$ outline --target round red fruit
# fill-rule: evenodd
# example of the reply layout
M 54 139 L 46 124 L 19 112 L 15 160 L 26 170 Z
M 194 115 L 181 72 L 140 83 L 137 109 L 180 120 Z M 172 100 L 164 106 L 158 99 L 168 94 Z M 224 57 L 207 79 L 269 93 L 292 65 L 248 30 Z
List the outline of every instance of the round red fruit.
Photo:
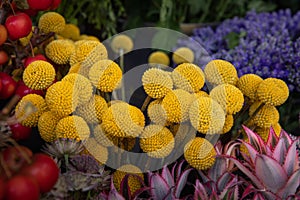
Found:
M 0 200 L 3 200 L 5 197 L 6 187 L 6 183 L 4 179 L 5 178 L 0 177 Z
M 50 8 L 52 10 L 54 10 L 58 8 L 61 2 L 61 0 L 53 0 L 52 4 Z
M 45 93 L 41 90 L 34 90 L 25 85 L 26 84 L 22 81 L 19 83 L 18 81 L 18 85 L 16 90 L 15 93 L 17 95 L 21 98 L 27 95 L 28 94 L 37 94 L 43 96 L 44 94 Z M 21 83 L 22 82 L 24 83 Z
M 6 191 L 6 199 L 9 200 L 38 200 L 40 195 L 39 189 L 38 185 L 34 179 L 30 177 L 22 175 L 17 175 L 13 177 L 7 182 Z
M 30 8 L 34 10 L 38 10 L 41 11 L 49 9 L 52 4 L 52 1 L 54 0 L 27 0 L 27 2 Z
M 34 155 L 32 164 L 23 168 L 22 173 L 34 178 L 37 182 L 42 193 L 49 192 L 53 187 L 57 181 L 59 177 L 59 169 L 57 165 L 53 159 L 47 155 L 42 153 L 38 153 Z
M 17 124 L 13 124 L 9 125 L 10 129 L 12 133 L 12 138 L 16 140 L 17 141 L 26 139 L 30 137 L 32 130 L 32 128 L 21 125 L 20 123 L 15 123 Z
M 0 45 L 2 45 L 7 39 L 7 30 L 5 26 L 0 24 Z
M 38 54 L 33 57 L 28 57 L 25 59 L 24 66 L 27 67 L 31 62 L 39 60 L 47 61 L 46 57 L 45 56 L 41 54 Z
M 0 65 L 5 64 L 8 60 L 9 59 L 7 53 L 5 51 L 1 50 L 0 51 Z
M 27 14 L 20 12 L 10 16 L 6 19 L 5 24 L 6 28 L 8 32 L 9 38 L 13 40 L 17 40 L 18 39 L 26 36 L 31 32 L 32 28 L 32 22 L 30 18 Z
M 7 74 L 3 72 L 0 72 L 0 80 L 2 85 L 2 89 L 0 91 L 0 99 L 7 99 L 11 97 L 14 93 L 17 87 L 17 83 L 16 82 L 12 77 Z

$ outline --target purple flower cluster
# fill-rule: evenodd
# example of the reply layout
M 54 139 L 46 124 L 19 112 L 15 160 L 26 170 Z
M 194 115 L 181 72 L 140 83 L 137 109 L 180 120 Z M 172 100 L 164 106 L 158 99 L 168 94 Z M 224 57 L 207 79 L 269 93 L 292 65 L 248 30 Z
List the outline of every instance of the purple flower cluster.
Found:
M 206 64 L 208 57 L 215 59 L 224 59 L 233 63 L 236 68 L 240 76 L 249 73 L 254 73 L 259 75 L 263 78 L 272 77 L 279 78 L 286 81 L 291 91 L 300 91 L 300 16 L 300 12 L 293 15 L 290 10 L 280 10 L 280 11 L 269 13 L 257 13 L 253 11 L 248 12 L 244 18 L 235 18 L 226 20 L 214 29 L 210 27 L 195 29 L 193 34 L 188 41 L 184 40 L 178 41 L 178 47 L 186 46 L 192 49 L 195 53 L 195 63 L 202 67 Z M 205 49 L 198 50 L 200 45 Z

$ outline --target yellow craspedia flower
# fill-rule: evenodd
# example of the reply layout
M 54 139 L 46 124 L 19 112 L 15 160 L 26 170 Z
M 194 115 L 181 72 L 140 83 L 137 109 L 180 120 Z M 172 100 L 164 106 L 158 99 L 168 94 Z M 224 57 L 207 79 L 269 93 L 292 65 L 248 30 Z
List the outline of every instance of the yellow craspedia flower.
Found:
M 142 150 L 147 153 L 150 157 L 159 158 L 163 158 L 167 156 L 171 153 L 174 148 L 175 141 L 172 132 L 167 128 L 163 126 L 159 125 L 152 124 L 145 127 L 140 137 L 140 145 Z
M 287 99 L 289 95 L 289 91 L 288 87 L 285 82 L 279 79 L 275 78 L 267 78 L 260 83 L 257 89 L 257 96 L 259 100 L 260 101 L 266 104 L 274 106 L 278 106 L 283 104 Z
M 78 95 L 72 84 L 66 81 L 58 81 L 49 87 L 46 93 L 45 99 L 48 106 L 50 110 L 60 117 L 64 117 L 69 115 L 73 112 L 74 112 L 78 104 Z
M 97 143 L 97 141 L 92 137 L 88 137 L 83 143 L 85 149 L 83 153 L 89 155 L 93 156 L 99 163 L 104 164 L 106 163 L 108 159 L 108 155 L 109 153 L 107 148 Z
M 165 126 L 166 125 L 168 124 L 166 111 L 165 110 L 161 105 L 162 99 L 157 99 L 153 101 L 148 105 L 147 112 L 148 116 L 153 123 Z
M 60 118 L 56 116 L 53 112 L 49 111 L 45 112 L 39 117 L 38 123 L 38 127 L 39 133 L 42 139 L 47 142 L 52 142 L 56 139 L 56 135 L 54 132 L 56 126 L 60 119 Z
M 23 73 L 23 80 L 25 84 L 25 85 L 34 90 L 41 90 L 45 89 L 50 86 L 53 82 L 55 78 L 56 75 L 54 67 L 48 62 L 40 60 L 38 60 L 29 64 L 25 69 Z
M 89 102 L 80 106 L 76 109 L 76 115 L 78 115 L 84 118 L 87 122 L 88 123 L 92 124 L 101 123 L 103 114 L 106 110 L 108 107 L 108 106 L 104 98 L 99 95 L 94 95 L 90 100 Z
M 57 33 L 61 32 L 65 27 L 66 23 L 64 17 L 58 13 L 56 12 L 45 12 L 39 19 L 38 24 L 38 28 L 39 28 L 41 32 L 46 33 L 54 32 Z
M 111 47 L 113 51 L 117 53 L 122 49 L 124 53 L 126 53 L 132 50 L 133 48 L 133 43 L 132 39 L 128 36 L 123 34 L 120 34 L 116 36 L 112 39 L 111 43 Z
M 112 141 L 110 136 L 106 134 L 102 126 L 102 124 L 99 124 L 95 126 L 93 130 L 93 134 L 96 141 L 103 146 L 108 147 L 112 146 L 115 144 Z
M 257 97 L 256 92 L 259 85 L 263 80 L 262 78 L 255 74 L 246 74 L 242 76 L 241 76 L 237 82 L 236 86 L 237 86 L 245 96 L 249 97 L 252 101 L 257 99 Z
M 73 73 L 69 74 L 68 74 L 60 81 L 66 81 L 72 84 L 73 88 L 73 90 L 76 90 L 76 94 L 78 94 L 78 105 L 81 105 L 87 103 L 91 98 L 93 94 L 93 87 L 89 79 L 79 74 Z
M 230 131 L 233 126 L 234 122 L 234 118 L 233 115 L 227 114 L 225 118 L 225 122 L 223 128 L 223 133 L 226 133 Z
M 34 127 L 37 126 L 39 118 L 48 108 L 46 103 L 43 97 L 39 95 L 35 94 L 28 94 L 21 99 L 16 106 L 15 113 L 15 115 L 18 121 L 24 126 L 30 127 Z
M 188 120 L 188 110 L 190 105 L 194 99 L 192 95 L 188 92 L 184 90 L 180 89 L 176 89 L 169 92 L 167 94 L 163 99 L 161 104 L 164 109 L 165 109 L 167 117 L 167 121 L 175 123 L 178 123 L 183 122 Z
M 88 138 L 89 138 L 90 134 L 89 126 L 88 125 L 83 118 L 80 117 L 75 115 L 71 115 L 73 116 L 68 116 L 61 119 L 60 119 L 55 128 L 55 133 L 57 138 L 66 138 L 75 139 L 78 141 L 84 140 Z
M 192 126 L 201 133 L 206 134 L 221 134 L 225 121 L 225 114 L 222 108 L 216 101 L 209 97 L 201 97 L 197 99 L 190 105 L 189 110 L 189 116 Z
M 120 191 L 122 181 L 127 174 L 134 174 L 128 176 L 128 187 L 129 185 L 131 195 L 133 195 L 136 191 L 142 187 L 142 183 L 141 183 L 140 179 L 144 180 L 144 177 L 142 171 L 137 167 L 133 165 L 127 164 L 125 165 L 123 165 L 116 170 L 113 174 L 113 182 L 115 187 L 117 191 Z M 139 178 L 135 177 L 138 176 L 139 176 Z M 133 176 L 134 175 L 136 176 Z
M 90 53 L 100 42 L 96 41 L 83 40 L 75 42 L 75 51 L 71 54 L 69 62 L 71 66 L 79 62 L 83 62 Z
M 143 129 L 145 124 L 145 118 L 141 110 L 134 106 L 130 105 L 126 103 L 114 103 L 116 104 L 113 104 L 103 113 L 102 118 L 102 126 L 105 132 L 109 135 L 119 137 L 135 137 L 139 136 Z
M 173 82 L 171 77 L 164 71 L 160 69 L 156 68 L 151 68 L 147 70 L 143 73 L 142 80 L 143 87 L 145 91 L 150 97 L 155 98 L 161 98 L 165 96 L 173 87 Z
M 208 95 L 205 91 L 200 91 L 202 90 L 198 91 L 193 94 L 196 98 L 203 97 L 209 97 L 209 93 Z
M 74 73 L 78 73 L 79 72 L 81 67 L 81 63 L 79 62 L 73 65 L 69 68 L 68 74 Z
M 87 40 L 96 41 L 100 42 L 99 38 L 95 36 L 91 35 L 81 34 L 79 38 L 77 39 L 80 40 Z
M 236 69 L 230 62 L 224 60 L 220 60 L 216 59 L 218 60 L 213 60 L 208 63 L 205 67 L 204 71 L 206 79 L 209 83 L 213 85 L 213 86 L 227 83 L 229 84 L 236 85 L 236 83 L 238 80 L 238 75 Z
M 65 38 L 73 40 L 78 40 L 80 36 L 80 31 L 79 27 L 74 24 L 68 23 L 67 23 L 62 31 L 59 32 L 59 35 Z
M 97 62 L 90 68 L 89 74 L 89 78 L 94 86 L 98 89 L 104 92 L 111 92 L 117 87 L 121 80 L 122 76 L 122 71 L 119 66 L 118 64 L 111 60 L 101 60 Z
M 228 114 L 234 114 L 238 112 L 242 109 L 244 102 L 244 97 L 242 92 L 236 87 L 230 84 L 221 84 L 214 88 L 210 91 L 210 97 L 218 102 L 222 107 L 224 111 Z
M 69 61 L 71 55 L 75 50 L 75 46 L 71 40 L 62 39 L 60 40 L 54 40 L 47 45 L 45 49 L 45 53 L 47 57 L 55 63 L 58 64 L 67 64 Z
M 154 51 L 156 52 L 152 52 L 149 56 L 148 59 L 148 63 L 152 66 L 159 66 L 157 65 L 164 67 L 169 66 L 170 62 L 170 60 L 167 54 L 161 51 Z
M 255 125 L 259 126 L 260 127 L 270 127 L 271 125 L 275 125 L 279 120 L 279 113 L 275 106 L 267 105 L 263 105 L 255 115 L 254 117 L 254 114 L 261 104 L 261 102 L 257 101 L 250 106 L 249 110 L 249 114 L 253 121 Z
M 174 136 L 175 142 L 175 147 L 173 148 L 178 148 L 183 149 L 185 144 L 196 137 L 197 131 L 189 122 L 185 123 L 175 124 L 170 125 L 170 130 Z M 180 150 L 176 150 L 178 151 L 174 153 L 181 153 Z
M 176 49 L 174 53 L 173 54 L 172 59 L 176 64 L 187 63 L 192 63 L 194 60 L 194 52 L 190 49 L 186 47 L 181 47 L 177 49 Z
M 205 79 L 203 71 L 197 65 L 189 63 L 182 63 L 175 68 L 172 73 L 172 78 L 174 82 L 175 87 L 185 90 L 191 93 L 199 91 L 204 85 L 205 81 Z
M 268 138 L 270 129 L 270 127 L 257 127 L 256 129 L 255 127 L 255 132 L 266 142 Z M 275 123 L 277 124 L 272 125 L 272 127 L 274 130 L 275 134 L 279 137 L 279 136 L 281 132 L 281 127 L 279 123 Z
M 213 146 L 209 141 L 204 138 L 198 137 L 196 137 L 186 144 L 184 148 L 184 156 L 187 162 L 193 167 L 198 170 L 205 170 L 210 168 L 215 162 L 216 151 L 215 150 Z

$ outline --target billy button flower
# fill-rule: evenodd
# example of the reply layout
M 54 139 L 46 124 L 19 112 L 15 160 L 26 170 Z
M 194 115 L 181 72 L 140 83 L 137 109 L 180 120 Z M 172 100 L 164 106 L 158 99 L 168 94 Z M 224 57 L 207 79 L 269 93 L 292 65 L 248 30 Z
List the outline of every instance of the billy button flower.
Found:
M 279 79 L 275 78 L 267 78 L 260 83 L 257 90 L 257 96 L 260 101 L 268 105 L 277 106 L 282 105 L 287 99 L 289 95 L 289 91 L 288 87 L 285 82 Z
M 60 119 L 60 118 L 56 116 L 53 112 L 49 111 L 46 112 L 45 112 L 39 117 L 38 124 L 38 130 L 41 137 L 44 141 L 49 142 L 54 142 L 56 139 L 56 135 L 54 132 L 56 126 Z
M 181 47 L 177 49 L 176 49 L 173 54 L 172 58 L 173 62 L 177 64 L 186 63 L 192 63 L 194 60 L 194 52 L 189 48 L 185 47 Z
M 69 24 L 65 24 L 65 26 L 63 30 L 58 33 L 58 34 L 64 38 L 69 39 L 75 41 L 79 39 L 80 35 L 80 31 L 79 27 L 74 24 L 68 23 Z
M 192 125 L 195 129 L 201 133 L 206 134 L 221 134 L 225 121 L 225 114 L 222 108 L 216 101 L 209 97 L 200 97 L 192 103 L 189 109 L 189 117 Z
M 111 43 L 111 47 L 114 52 L 118 53 L 121 49 L 126 53 L 132 50 L 133 48 L 133 42 L 131 38 L 126 35 L 122 34 L 120 34 L 116 36 L 112 39 Z
M 49 87 L 47 90 L 45 98 L 47 105 L 52 112 L 53 112 L 60 117 L 64 117 L 69 115 L 74 112 L 78 104 L 78 97 L 77 90 L 74 90 L 74 86 L 70 83 L 66 81 L 58 81 Z
M 28 94 L 21 99 L 16 106 L 15 113 L 15 115 L 17 119 L 23 126 L 34 127 L 38 125 L 38 121 L 40 116 L 45 112 L 48 110 L 47 105 L 43 97 L 39 95 L 35 94 Z
M 230 62 L 223 60 L 216 59 L 218 60 L 213 60 L 207 63 L 204 70 L 205 76 L 207 81 L 214 86 L 227 83 L 229 84 L 236 85 L 236 83 L 238 80 L 238 75 L 236 69 Z
M 256 92 L 259 85 L 263 80 L 261 77 L 255 74 L 246 74 L 242 76 L 241 76 L 237 82 L 237 88 L 239 88 L 243 94 L 247 97 L 252 101 L 255 101 L 257 98 Z
M 183 63 L 179 65 L 172 71 L 172 78 L 174 82 L 175 87 L 178 88 L 185 90 L 191 93 L 199 91 L 204 85 L 205 81 L 205 79 L 203 71 L 197 65 L 189 63 Z
M 48 62 L 40 60 L 38 60 L 29 64 L 25 69 L 23 73 L 23 80 L 25 84 L 25 85 L 34 90 L 41 90 L 45 89 L 50 86 L 53 82 L 55 78 L 56 74 L 54 67 Z
M 148 59 L 148 63 L 153 67 L 157 66 L 161 67 L 165 67 L 169 66 L 170 62 L 170 60 L 167 54 L 161 51 L 154 51 L 156 52 L 152 52 L 149 56 Z
M 255 131 L 266 143 L 269 135 L 270 127 L 257 127 L 256 126 Z M 281 128 L 282 129 L 280 124 L 279 123 L 275 123 L 277 124 L 272 125 L 272 127 L 274 130 L 275 134 L 279 137 L 281 132 Z
M 120 192 L 121 186 L 121 184 L 125 176 L 128 174 L 128 186 L 130 190 L 131 195 L 133 195 L 136 191 L 142 187 L 142 185 L 141 181 L 144 181 L 144 177 L 142 172 L 139 168 L 135 166 L 130 164 L 125 164 L 127 165 L 123 165 L 116 170 L 113 174 L 113 183 L 116 189 Z
M 93 87 L 89 79 L 79 74 L 73 73 L 69 74 L 68 74 L 60 81 L 64 82 L 66 81 L 72 84 L 73 88 L 73 90 L 76 90 L 76 92 L 78 95 L 78 105 L 82 105 L 88 102 L 91 98 L 93 94 Z
M 205 91 L 200 91 L 202 90 L 198 91 L 192 94 L 197 98 L 202 97 L 209 97 L 209 93 L 208 95 Z
M 147 153 L 150 157 L 159 158 L 163 158 L 167 156 L 171 153 L 174 148 L 175 141 L 172 132 L 167 128 L 163 126 L 159 125 L 152 124 L 147 126 L 146 126 L 142 133 L 140 137 L 140 145 L 142 150 Z
M 223 133 L 226 133 L 230 131 L 233 126 L 234 122 L 234 118 L 233 115 L 227 114 L 225 118 L 225 122 L 223 128 Z
M 109 153 L 107 148 L 97 143 L 97 142 L 94 137 L 90 137 L 83 141 L 84 149 L 82 153 L 83 154 L 90 155 L 94 157 L 100 164 L 104 164 L 106 163 L 108 159 L 108 155 Z
M 73 116 L 68 116 L 61 119 L 59 121 L 55 128 L 55 133 L 57 138 L 64 138 L 75 139 L 78 141 L 84 140 L 90 137 L 90 130 L 88 125 L 83 118 L 80 117 L 75 115 L 71 115 Z
M 98 62 L 94 63 L 94 65 L 90 68 L 89 73 L 89 78 L 94 86 L 98 89 L 103 92 L 111 92 L 116 88 L 117 88 L 122 78 L 122 72 L 118 64 L 111 60 L 99 60 Z
M 262 104 L 262 102 L 257 101 L 250 106 L 249 110 L 249 114 L 251 118 L 253 121 L 254 125 L 261 127 L 265 127 L 265 128 L 269 127 L 278 123 L 279 119 L 280 118 L 279 113 L 275 106 L 270 105 Z M 256 111 L 259 107 L 260 109 L 257 111 Z M 254 116 L 255 111 L 256 113 Z
M 218 102 L 222 107 L 224 111 L 228 114 L 234 114 L 238 112 L 242 109 L 244 102 L 244 97 L 242 92 L 236 87 L 230 84 L 221 84 L 214 88 L 210 91 L 210 97 Z
M 46 56 L 55 63 L 58 64 L 62 65 L 63 64 L 67 64 L 69 61 L 71 54 L 75 51 L 75 47 L 74 43 L 70 40 L 64 39 L 60 39 L 62 40 L 54 40 L 52 41 L 46 46 L 45 51 Z
M 174 123 L 178 123 L 183 122 L 188 120 L 188 110 L 193 100 L 194 100 L 193 95 L 186 91 L 181 89 L 175 89 L 177 90 L 172 90 L 169 92 L 167 94 L 163 99 L 161 104 L 164 109 L 165 109 L 167 117 L 167 121 Z
M 102 119 L 102 126 L 105 132 L 109 135 L 117 137 L 135 137 L 139 136 L 143 129 L 145 124 L 145 118 L 141 110 L 136 107 L 124 102 L 120 102 L 122 103 L 115 103 L 110 106 L 103 114 Z
M 79 72 L 81 68 L 81 63 L 79 62 L 75 64 L 74 64 L 71 66 L 70 67 L 68 73 L 68 74 L 75 73 L 79 73 Z
M 77 108 L 75 113 L 80 116 L 84 118 L 89 124 L 94 124 L 101 123 L 103 114 L 106 110 L 108 107 L 108 106 L 104 98 L 99 95 L 94 95 L 90 100 L 90 101 L 84 104 L 83 104 Z
M 214 147 L 209 141 L 205 139 L 200 137 L 196 137 L 186 144 L 184 148 L 184 156 L 187 162 L 193 167 L 198 170 L 205 170 L 210 168 L 215 162 L 216 151 L 215 151 Z
M 71 54 L 69 62 L 70 65 L 73 65 L 79 62 L 80 62 L 84 61 L 89 54 L 100 42 L 96 41 L 84 40 L 80 40 L 76 42 L 75 43 L 75 51 Z
M 166 111 L 165 110 L 161 105 L 162 99 L 157 99 L 153 101 L 148 105 L 147 112 L 148 116 L 153 123 L 165 126 L 168 124 Z
M 42 33 L 48 33 L 53 32 L 58 33 L 64 29 L 66 24 L 63 16 L 56 12 L 47 12 L 43 14 L 42 14 L 38 22 L 38 27 Z
M 165 96 L 173 87 L 173 82 L 171 77 L 164 71 L 160 69 L 156 68 L 152 68 L 145 71 L 142 77 L 142 81 L 143 87 L 146 93 L 152 98 L 161 98 Z

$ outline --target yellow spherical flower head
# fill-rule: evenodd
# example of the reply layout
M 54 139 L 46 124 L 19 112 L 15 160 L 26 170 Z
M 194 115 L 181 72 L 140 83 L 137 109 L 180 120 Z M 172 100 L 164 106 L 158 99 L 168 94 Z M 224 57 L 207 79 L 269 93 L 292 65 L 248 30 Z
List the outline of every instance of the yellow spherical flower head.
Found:
M 221 84 L 211 90 L 210 95 L 210 97 L 218 102 L 222 107 L 224 111 L 228 114 L 234 114 L 238 112 L 242 109 L 244 102 L 244 97 L 242 92 L 236 87 L 230 84 Z
M 236 85 L 236 83 L 238 80 L 238 75 L 236 69 L 230 62 L 224 60 L 220 60 L 216 59 L 218 60 L 213 60 L 208 63 L 205 67 L 204 71 L 205 75 L 207 81 L 214 86 L 227 83 L 229 84 Z
M 35 94 L 28 94 L 21 99 L 16 106 L 15 113 L 15 115 L 18 121 L 24 126 L 30 127 L 34 127 L 37 126 L 39 118 L 48 108 L 46 103 L 43 97 L 39 95 Z
M 168 124 L 166 111 L 165 110 L 161 105 L 162 99 L 157 99 L 153 101 L 148 105 L 147 112 L 148 116 L 153 123 L 165 126 Z
M 25 69 L 23 73 L 23 80 L 25 84 L 25 85 L 34 90 L 41 90 L 45 89 L 50 86 L 53 82 L 55 78 L 56 74 L 54 67 L 48 62 L 40 60 L 38 60 L 29 64 Z
M 201 133 L 206 134 L 221 134 L 225 121 L 225 114 L 221 106 L 216 101 L 211 98 L 207 97 L 200 97 L 192 103 L 189 109 L 189 116 L 192 126 Z
M 69 61 L 71 54 L 75 51 L 75 47 L 74 43 L 70 40 L 62 39 L 60 40 L 54 40 L 47 45 L 45 49 L 45 53 L 47 57 L 55 63 L 58 64 L 67 64 Z
M 78 94 L 78 105 L 82 105 L 88 102 L 91 98 L 93 94 L 93 87 L 89 79 L 79 74 L 73 73 L 65 76 L 61 81 L 66 81 L 72 84 L 73 86 L 73 90 L 76 90 L 76 94 Z
M 83 62 L 90 53 L 100 42 L 96 41 L 82 40 L 83 41 L 79 41 L 75 42 L 75 51 L 71 54 L 69 62 L 71 66 L 79 62 Z
M 133 43 L 132 39 L 128 36 L 123 34 L 120 34 L 116 36 L 112 39 L 111 43 L 111 47 L 113 51 L 117 53 L 121 50 L 123 50 L 124 53 L 126 53 L 132 50 L 133 48 Z
M 246 74 L 242 76 L 241 76 L 237 82 L 237 88 L 239 88 L 243 94 L 252 100 L 252 101 L 257 99 L 257 97 L 256 92 L 259 85 L 263 80 L 262 78 L 255 74 Z
M 257 90 L 257 95 L 259 100 L 264 103 L 269 105 L 276 106 L 282 105 L 287 99 L 289 95 L 289 91 L 288 87 L 285 82 L 279 79 L 275 78 L 267 78 L 260 83 Z
M 56 126 L 60 119 L 60 118 L 56 116 L 53 112 L 49 111 L 45 112 L 39 117 L 38 123 L 38 127 L 39 133 L 42 139 L 47 142 L 52 142 L 56 139 L 56 135 L 54 132 Z
M 130 190 L 131 195 L 132 195 L 138 190 L 142 187 L 142 185 L 141 181 L 145 180 L 144 179 L 144 177 L 142 171 L 137 167 L 133 165 L 127 164 L 125 165 L 123 165 L 116 170 L 113 174 L 113 183 L 117 191 L 120 191 L 122 180 L 123 182 L 124 177 L 128 174 L 128 186 Z
M 78 40 L 80 36 L 80 29 L 74 24 L 69 23 L 67 24 L 66 24 L 63 30 L 59 32 L 59 35 L 65 38 L 73 40 Z
M 233 126 L 234 122 L 234 118 L 233 115 L 227 114 L 225 118 L 225 122 L 223 128 L 223 133 L 226 133 L 230 131 Z
M 76 109 L 76 115 L 78 115 L 82 117 L 90 124 L 94 124 L 101 123 L 103 114 L 105 112 L 108 107 L 108 106 L 104 98 L 98 95 L 94 95 L 90 100 L 89 102 L 80 106 Z
M 175 147 L 173 148 L 183 148 L 182 144 L 183 145 L 187 144 L 185 143 L 196 137 L 197 130 L 189 123 L 181 123 L 179 124 L 174 124 L 170 125 L 170 130 L 174 136 L 175 142 Z M 178 152 L 180 152 L 179 150 Z
M 160 69 L 156 68 L 151 68 L 147 70 L 143 73 L 142 80 L 143 87 L 145 91 L 150 97 L 155 98 L 161 98 L 165 96 L 173 87 L 173 82 L 171 77 L 164 71 Z
M 161 104 L 164 109 L 165 109 L 167 117 L 167 121 L 174 123 L 178 123 L 183 122 L 188 120 L 188 111 L 189 107 L 193 100 L 194 100 L 193 95 L 186 91 L 181 89 L 177 89 L 169 92 L 167 94 L 163 99 Z
M 176 49 L 174 53 L 173 52 L 172 60 L 175 61 L 173 62 L 177 64 L 186 63 L 192 63 L 194 60 L 194 52 L 190 49 L 186 47 L 181 47 L 177 49 Z
M 167 54 L 161 51 L 156 51 L 152 53 L 151 53 L 148 58 L 148 63 L 152 66 L 160 66 L 164 67 L 169 66 L 170 62 L 170 60 Z
M 184 148 L 184 156 L 187 162 L 194 168 L 198 170 L 205 170 L 210 168 L 215 162 L 216 151 L 215 150 L 213 146 L 209 141 L 204 138 L 198 137 L 196 137 L 186 144 Z
M 176 87 L 187 91 L 191 93 L 199 91 L 204 85 L 205 81 L 205 79 L 203 71 L 197 65 L 189 63 L 182 63 L 175 68 L 172 73 L 172 78 Z
M 175 142 L 174 137 L 171 131 L 167 128 L 163 126 L 159 125 L 152 124 L 145 127 L 140 137 L 140 146 L 143 151 L 147 153 L 150 157 L 159 158 L 163 158 L 167 156 L 171 153 L 174 148 L 174 144 Z
M 262 108 L 261 106 L 261 102 L 259 102 L 257 101 L 250 106 L 249 110 L 249 114 L 250 116 L 253 120 L 254 124 L 260 127 L 270 127 L 271 125 L 275 125 L 279 120 L 279 113 L 275 106 L 267 105 L 262 105 Z M 259 109 L 258 112 L 255 110 Z M 256 115 L 255 113 L 256 111 Z
M 145 118 L 141 110 L 134 106 L 130 105 L 126 103 L 115 103 L 110 106 L 103 114 L 102 119 L 102 126 L 105 132 L 109 135 L 119 137 L 135 137 L 139 136 L 143 129 L 145 124 Z
M 194 95 L 196 98 L 203 97 L 209 97 L 209 93 L 208 95 L 205 91 L 198 91 L 194 93 Z
M 255 132 L 266 142 L 268 138 L 270 129 L 270 127 L 257 127 L 256 129 L 255 127 Z M 279 123 L 275 123 L 277 124 L 272 125 L 272 127 L 274 130 L 275 134 L 279 137 L 279 136 L 281 132 L 281 127 Z
M 105 164 L 108 159 L 108 155 L 109 153 L 107 148 L 97 143 L 97 141 L 92 137 L 88 137 L 83 143 L 83 144 L 85 148 L 83 152 L 83 154 L 91 155 L 92 156 L 101 164 Z
M 64 17 L 58 13 L 56 12 L 45 12 L 39 19 L 38 24 L 38 28 L 39 28 L 41 32 L 46 33 L 54 32 L 57 33 L 61 32 L 65 27 L 66 23 Z
M 90 130 L 88 125 L 83 118 L 80 117 L 75 115 L 71 115 L 73 116 L 68 116 L 61 119 L 60 119 L 55 128 L 55 133 L 57 138 L 66 138 L 75 139 L 78 141 L 84 140 L 90 137 Z
M 118 64 L 111 60 L 101 60 L 97 62 L 90 68 L 89 74 L 89 78 L 95 87 L 103 92 L 112 92 L 119 84 L 122 78 L 122 71 L 119 66 Z
M 69 68 L 68 74 L 74 73 L 78 73 L 79 72 L 81 67 L 81 63 L 79 62 L 73 65 Z
M 99 38 L 95 36 L 83 34 L 81 34 L 78 39 L 79 40 L 87 40 L 96 41 L 100 42 Z
M 64 117 L 69 115 L 73 112 L 74 112 L 78 104 L 78 95 L 72 84 L 66 81 L 58 81 L 49 87 L 47 90 L 45 99 L 48 106 L 50 110 L 60 117 Z
M 114 143 L 112 141 L 110 136 L 106 134 L 102 126 L 102 124 L 99 124 L 95 126 L 93 130 L 93 135 L 96 141 L 101 145 L 107 147 L 114 146 Z

